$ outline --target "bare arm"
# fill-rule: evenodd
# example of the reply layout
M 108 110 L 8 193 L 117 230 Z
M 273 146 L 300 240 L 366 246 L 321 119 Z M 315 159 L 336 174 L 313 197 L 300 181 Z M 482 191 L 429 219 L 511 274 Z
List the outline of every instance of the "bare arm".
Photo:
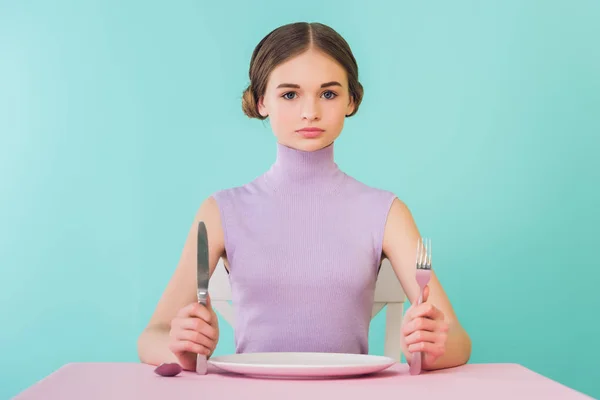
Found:
M 417 247 L 417 241 L 420 235 L 412 216 L 406 205 L 396 198 L 391 208 L 385 228 L 383 247 L 384 254 L 389 259 L 396 274 L 412 305 L 403 321 L 403 332 L 402 351 L 410 364 L 411 354 L 405 341 L 404 332 L 425 329 L 419 325 L 426 321 L 411 320 L 411 316 L 417 314 L 429 316 L 434 315 L 440 315 L 443 320 L 440 324 L 440 329 L 439 335 L 443 335 L 445 342 L 445 347 L 442 355 L 433 362 L 428 363 L 425 357 L 423 369 L 438 369 L 461 365 L 467 362 L 470 357 L 471 349 L 471 342 L 469 336 L 460 324 L 449 299 L 434 272 L 432 271 L 427 301 L 417 308 L 415 304 L 419 296 L 420 290 L 415 278 L 416 270 L 415 264 Z M 420 331 L 412 335 L 427 340 L 429 333 Z M 437 309 L 443 314 L 436 314 Z M 414 346 L 420 346 L 420 342 Z
M 148 324 L 141 334 L 138 340 L 138 354 L 141 361 L 148 364 L 157 365 L 164 362 L 181 362 L 169 347 L 171 323 L 176 316 L 181 316 L 181 311 L 197 301 L 196 286 L 196 260 L 198 223 L 203 220 L 207 227 L 209 251 L 209 267 L 211 276 L 220 258 L 224 253 L 224 239 L 218 206 L 215 199 L 210 197 L 201 205 L 190 229 L 178 264 L 173 275 L 160 299 Z M 218 328 L 217 319 L 211 306 L 209 311 L 198 306 L 196 311 L 199 318 L 212 318 L 215 324 L 218 338 Z

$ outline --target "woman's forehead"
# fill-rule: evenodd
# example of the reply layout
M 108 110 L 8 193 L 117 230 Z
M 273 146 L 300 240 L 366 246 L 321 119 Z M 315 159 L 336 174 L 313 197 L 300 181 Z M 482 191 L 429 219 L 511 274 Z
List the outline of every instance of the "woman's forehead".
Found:
M 322 84 L 336 81 L 345 86 L 346 73 L 342 66 L 331 57 L 320 52 L 314 51 L 307 51 L 277 66 L 272 72 L 270 78 L 270 85 L 273 89 L 282 84 L 292 84 L 300 86 L 302 88 L 320 88 Z

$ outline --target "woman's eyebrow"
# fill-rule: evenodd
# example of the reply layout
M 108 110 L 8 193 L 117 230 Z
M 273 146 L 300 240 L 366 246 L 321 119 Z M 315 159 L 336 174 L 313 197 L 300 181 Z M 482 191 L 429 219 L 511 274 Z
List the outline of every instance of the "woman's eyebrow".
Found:
M 279 85 L 278 84 L 277 89 L 282 88 L 292 88 L 299 89 L 301 85 L 290 83 L 283 83 Z M 337 86 L 341 87 L 342 86 L 339 82 L 335 81 L 330 81 L 332 82 L 323 83 L 320 88 L 324 88 L 333 86 Z

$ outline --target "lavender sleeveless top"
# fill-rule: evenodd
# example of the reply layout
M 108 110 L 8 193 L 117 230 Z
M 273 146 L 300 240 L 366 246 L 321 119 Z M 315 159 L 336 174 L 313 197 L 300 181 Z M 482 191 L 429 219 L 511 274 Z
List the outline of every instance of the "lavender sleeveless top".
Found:
M 229 276 L 236 315 L 234 328 L 236 352 L 328 352 L 364 354 L 368 352 L 368 334 L 376 280 L 381 262 L 383 237 L 387 216 L 395 195 L 390 192 L 369 187 L 342 172 L 334 161 L 332 145 L 314 152 L 304 152 L 278 144 L 276 161 L 266 173 L 245 185 L 219 191 L 213 194 L 219 208 L 223 227 L 226 253 L 230 267 Z

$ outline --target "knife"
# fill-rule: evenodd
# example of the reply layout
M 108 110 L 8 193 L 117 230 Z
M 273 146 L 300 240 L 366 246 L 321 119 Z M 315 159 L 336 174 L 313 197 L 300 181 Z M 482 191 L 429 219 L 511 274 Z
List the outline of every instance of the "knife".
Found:
M 197 297 L 198 303 L 206 306 L 207 302 L 209 275 L 209 265 L 208 242 L 206 226 L 204 222 L 200 221 L 198 225 L 197 246 Z M 196 372 L 203 375 L 207 373 L 207 360 L 206 355 L 198 354 L 196 364 Z

